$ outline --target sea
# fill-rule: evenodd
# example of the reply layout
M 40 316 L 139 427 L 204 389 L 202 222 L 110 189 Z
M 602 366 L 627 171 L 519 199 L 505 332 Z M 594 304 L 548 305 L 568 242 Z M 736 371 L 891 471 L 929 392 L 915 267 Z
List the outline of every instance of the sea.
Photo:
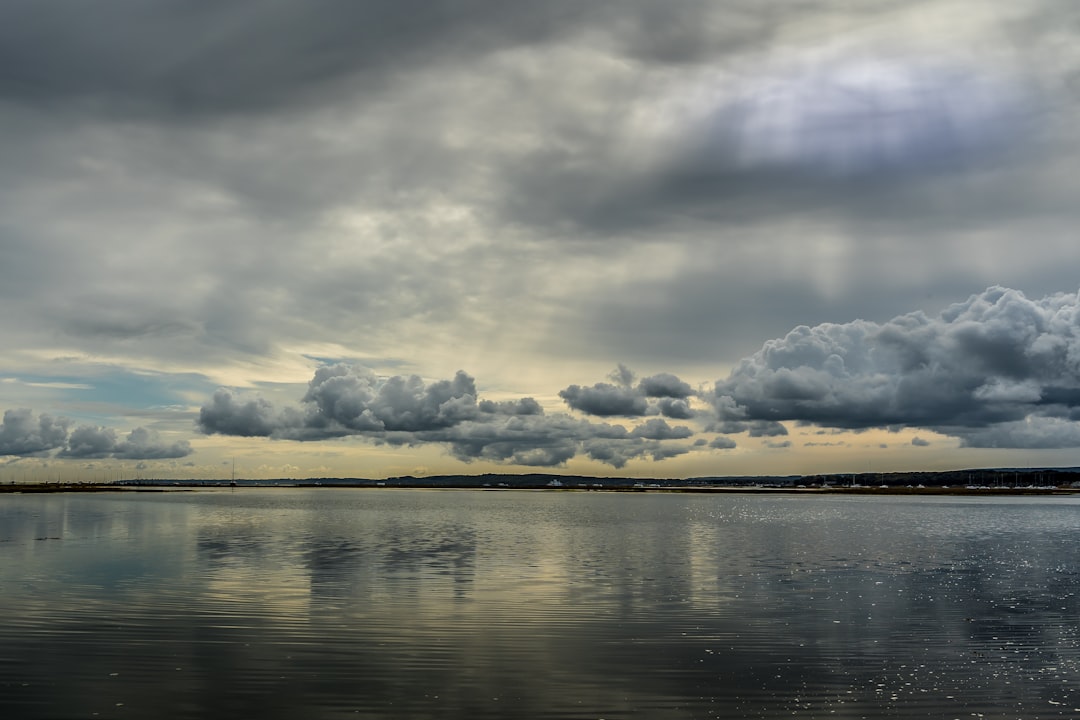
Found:
M 1080 712 L 1080 499 L 1072 497 L 887 497 L 781 493 L 683 494 L 493 490 L 225 488 L 194 491 L 0 494 L 0 718 L 510 718 L 615 720 L 621 718 L 1077 718 Z

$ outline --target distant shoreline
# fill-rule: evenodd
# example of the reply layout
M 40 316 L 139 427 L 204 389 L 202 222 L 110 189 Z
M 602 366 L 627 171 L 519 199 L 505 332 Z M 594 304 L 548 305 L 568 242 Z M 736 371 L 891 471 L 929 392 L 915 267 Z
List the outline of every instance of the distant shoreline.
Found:
M 192 492 L 201 490 L 300 489 L 410 489 L 507 491 L 514 490 L 573 492 L 610 492 L 666 494 L 740 494 L 926 496 L 1068 496 L 1080 494 L 1080 487 L 1067 486 L 909 485 L 814 484 L 794 483 L 781 485 L 745 483 L 731 484 L 716 482 L 705 484 L 675 480 L 642 482 L 633 480 L 604 478 L 588 479 L 605 482 L 544 484 L 528 481 L 516 483 L 478 483 L 473 476 L 464 476 L 460 483 L 444 477 L 428 482 L 424 478 L 392 479 L 385 481 L 336 479 L 332 481 L 322 480 L 245 480 L 232 484 L 228 481 L 189 481 L 147 480 L 118 483 L 68 483 L 60 482 L 0 484 L 0 494 L 87 493 L 135 493 Z
M 640 478 L 583 476 L 552 473 L 406 476 L 379 478 L 337 477 L 250 479 L 231 478 L 189 479 L 141 478 L 108 482 L 29 482 L 0 484 L 0 493 L 95 492 L 155 492 L 231 488 L 379 488 L 588 491 L 673 493 L 748 493 L 919 495 L 1068 495 L 1080 493 L 1080 467 L 1063 468 L 1002 468 L 936 471 L 765 476 L 713 476 L 682 478 Z

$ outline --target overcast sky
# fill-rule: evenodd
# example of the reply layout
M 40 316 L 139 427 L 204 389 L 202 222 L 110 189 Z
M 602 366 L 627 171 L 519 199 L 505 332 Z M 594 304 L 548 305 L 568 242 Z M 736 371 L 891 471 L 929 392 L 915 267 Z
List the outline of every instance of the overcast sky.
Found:
M 0 11 L 0 479 L 127 476 L 222 477 L 235 461 L 243 476 L 352 476 L 536 470 L 657 477 L 905 470 L 1020 465 L 1080 465 L 1080 68 L 1080 6 L 1073 2 L 655 0 L 358 2 L 340 1 L 6 0 Z

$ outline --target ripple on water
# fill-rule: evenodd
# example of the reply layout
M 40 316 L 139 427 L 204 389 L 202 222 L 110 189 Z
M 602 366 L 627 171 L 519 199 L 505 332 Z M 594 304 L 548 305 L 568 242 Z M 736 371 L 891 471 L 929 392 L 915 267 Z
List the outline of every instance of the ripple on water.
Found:
M 63 503 L 0 499 L 9 551 L 0 555 L 0 597 L 10 612 L 0 616 L 0 717 L 259 717 L 682 718 L 713 717 L 1076 717 L 1080 703 L 1071 687 L 1080 667 L 1080 568 L 1072 553 L 1080 536 L 1074 506 L 1036 503 L 638 495 L 322 490 L 188 494 L 157 498 L 69 496 Z M 59 541 L 34 539 L 56 531 Z

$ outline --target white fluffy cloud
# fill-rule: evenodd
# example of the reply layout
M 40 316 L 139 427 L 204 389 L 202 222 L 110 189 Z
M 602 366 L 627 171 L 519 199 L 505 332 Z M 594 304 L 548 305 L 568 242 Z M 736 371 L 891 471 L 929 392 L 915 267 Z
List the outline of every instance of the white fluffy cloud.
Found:
M 199 428 L 205 433 L 245 436 L 259 436 L 305 441 L 347 436 L 360 436 L 376 442 L 397 445 L 442 444 L 459 460 L 483 459 L 525 466 L 557 466 L 580 454 L 620 468 L 633 458 L 648 457 L 658 460 L 688 452 L 690 448 L 666 442 L 690 438 L 694 432 L 686 426 L 671 426 L 661 418 L 652 418 L 630 430 L 620 425 L 592 422 L 562 414 L 547 415 L 533 397 L 499 402 L 479 399 L 474 378 L 460 371 L 450 380 L 427 382 L 416 376 L 379 376 L 366 368 L 342 363 L 318 368 L 300 404 L 280 409 L 262 398 L 239 398 L 231 391 L 220 388 L 200 411 Z M 648 380 L 633 388 L 621 388 L 614 396 L 617 402 L 602 406 L 626 409 L 622 416 L 638 416 L 633 403 L 640 398 L 643 412 L 647 406 L 645 393 L 689 393 L 689 388 L 669 375 Z M 623 390 L 633 402 L 623 402 Z
M 981 447 L 1067 447 L 1077 445 L 1076 421 L 1080 416 L 1080 300 L 1076 294 L 1058 294 L 1033 300 L 1014 290 L 994 286 L 932 317 L 921 312 L 900 316 L 881 324 L 864 321 L 796 328 L 783 338 L 767 342 L 760 351 L 742 361 L 725 380 L 716 382 L 713 401 L 721 420 L 740 430 L 749 422 L 790 421 L 853 429 L 902 426 L 923 427 L 962 438 L 967 445 Z

